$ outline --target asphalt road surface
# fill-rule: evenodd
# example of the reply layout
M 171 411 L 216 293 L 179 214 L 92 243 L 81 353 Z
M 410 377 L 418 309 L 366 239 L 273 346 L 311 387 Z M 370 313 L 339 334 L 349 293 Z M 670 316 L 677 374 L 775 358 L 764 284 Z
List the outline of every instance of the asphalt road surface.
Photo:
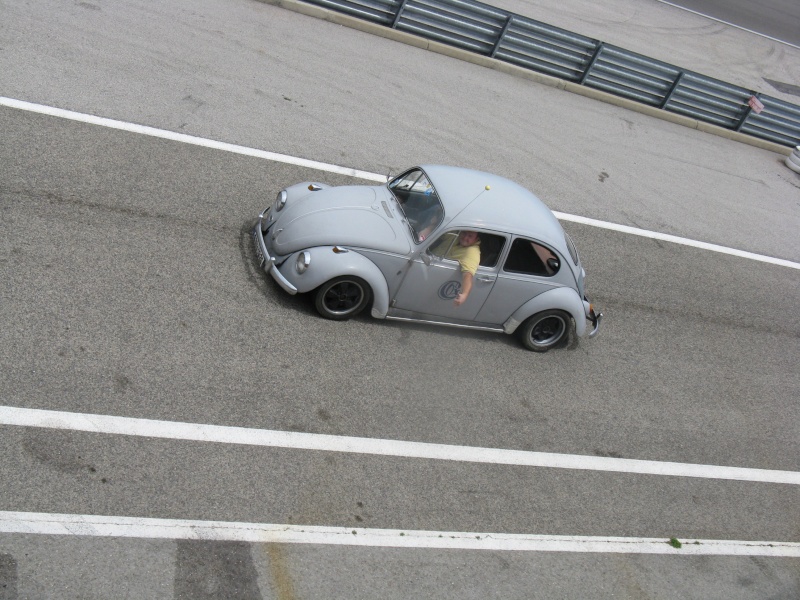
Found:
M 0 257 L 0 389 L 3 406 L 266 430 L 581 456 L 704 465 L 798 472 L 798 355 L 800 270 L 568 222 L 588 271 L 588 293 L 607 315 L 601 335 L 561 351 L 534 356 L 505 336 L 378 321 L 365 317 L 341 324 L 319 319 L 307 298 L 288 297 L 256 266 L 248 233 L 256 215 L 283 185 L 309 179 L 336 184 L 369 183 L 351 177 L 0 106 L 0 216 L 4 233 Z M 463 164 L 509 175 L 538 193 L 556 210 L 706 241 L 799 262 L 800 182 L 778 156 L 255 2 L 51 5 L 46 19 L 4 4 L 0 85 L 1 95 L 374 172 L 430 161 Z M 800 542 L 798 485 L 473 462 L 84 432 L 51 421 L 47 427 L 0 425 L 0 511 L 161 519 L 175 528 L 180 520 L 354 529 L 601 537 Z M 191 540 L 178 537 L 99 537 L 90 526 L 72 525 L 61 534 L 2 533 L 0 542 L 0 598 L 10 598 L 792 598 L 800 594 L 800 562 L 790 557 L 482 550 Z
M 745 0 L 721 2 L 717 0 L 682 0 L 673 2 L 668 2 L 728 23 L 795 45 L 800 47 L 800 4 L 793 0 Z
M 765 15 L 771 17 L 768 26 L 788 33 L 788 41 L 797 40 L 800 8 L 794 0 L 777 0 L 771 3 L 742 1 L 702 3 L 709 14 L 723 20 L 731 19 L 738 27 L 733 27 L 724 23 L 657 0 L 608 0 L 592 3 L 578 0 L 493 0 L 492 5 L 678 66 L 796 104 L 800 102 L 800 48 L 740 29 L 749 27 L 759 32 Z M 675 2 L 692 10 L 695 2 Z M 753 16 L 753 8 L 764 6 L 764 12 Z

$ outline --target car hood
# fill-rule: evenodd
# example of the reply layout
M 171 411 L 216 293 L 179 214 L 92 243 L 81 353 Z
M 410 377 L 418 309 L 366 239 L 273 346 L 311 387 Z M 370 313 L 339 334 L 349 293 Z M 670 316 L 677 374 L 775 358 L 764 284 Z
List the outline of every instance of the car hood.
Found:
M 314 246 L 337 245 L 366 248 L 396 253 L 407 254 L 412 251 L 405 223 L 400 221 L 388 191 L 384 187 L 345 186 L 329 188 L 313 192 L 288 204 L 273 226 L 273 248 L 280 256 Z

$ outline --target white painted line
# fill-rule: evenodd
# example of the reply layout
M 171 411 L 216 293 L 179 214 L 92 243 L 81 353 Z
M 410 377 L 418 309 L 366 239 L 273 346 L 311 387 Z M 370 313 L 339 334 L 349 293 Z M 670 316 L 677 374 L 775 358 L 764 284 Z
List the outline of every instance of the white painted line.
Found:
M 800 47 L 792 43 L 767 35 L 715 17 L 688 8 L 665 0 L 656 0 L 662 3 L 673 7 L 720 23 L 749 33 L 754 34 L 779 43 L 787 45 L 794 48 L 800 49 Z
M 110 434 L 258 446 L 451 461 L 640 474 L 783 484 L 800 485 L 800 472 L 603 457 L 536 452 L 504 449 L 461 446 L 371 438 L 353 437 L 178 422 L 0 406 L 0 425 L 36 427 Z
M 13 512 L 0 512 L 0 532 L 42 535 L 59 535 L 101 537 L 119 537 L 174 540 L 179 539 L 246 542 L 251 543 L 287 543 L 406 548 L 423 548 L 504 551 L 647 554 L 800 557 L 800 543 L 783 542 L 680 539 L 681 547 L 674 547 L 668 539 L 656 538 L 540 535 L 379 529 L 208 521 L 162 519 L 129 517 Z
M 678 244 L 762 262 L 795 269 L 800 269 L 800 263 L 785 260 L 713 244 L 679 237 L 673 235 L 650 231 L 569 214 L 553 212 L 558 219 L 592 226 L 629 234 Z
M 37 113 L 169 140 L 293 165 L 378 182 L 385 182 L 387 176 L 354 169 L 241 146 L 155 128 L 32 103 L 0 96 L 0 105 Z M 666 234 L 559 212 L 554 212 L 555 216 L 559 219 L 644 237 L 726 254 L 795 269 L 800 269 L 800 263 Z
M 224 151 L 302 167 L 370 180 L 385 182 L 386 176 L 343 167 L 241 146 L 131 123 L 91 115 L 32 103 L 0 96 L 0 106 L 8 107 L 124 131 Z

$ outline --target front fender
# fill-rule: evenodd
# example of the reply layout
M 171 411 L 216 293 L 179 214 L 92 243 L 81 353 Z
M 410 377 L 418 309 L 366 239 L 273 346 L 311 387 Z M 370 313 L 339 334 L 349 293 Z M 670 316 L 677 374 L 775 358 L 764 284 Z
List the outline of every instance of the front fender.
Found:
M 339 276 L 352 275 L 359 277 L 369 284 L 373 295 L 372 316 L 378 318 L 384 318 L 388 312 L 389 298 L 388 286 L 384 276 L 378 267 L 371 261 L 356 251 L 339 247 L 339 252 L 334 252 L 334 246 L 322 246 L 303 250 L 311 255 L 310 262 L 306 271 L 301 274 L 297 272 L 296 265 L 298 253 L 293 253 L 283 262 L 279 269 L 284 278 L 297 288 L 298 292 L 303 293 L 310 292 L 329 280 Z
M 283 189 L 287 192 L 288 200 L 290 202 L 308 195 L 316 191 L 332 187 L 330 185 L 318 182 L 307 181 L 295 184 L 289 186 Z
M 558 287 L 542 293 L 533 298 L 520 307 L 504 324 L 504 331 L 509 334 L 513 333 L 521 323 L 534 314 L 547 310 L 556 309 L 566 311 L 574 319 L 576 326 L 576 332 L 578 336 L 583 336 L 586 330 L 586 315 L 583 301 L 575 290 L 567 287 Z

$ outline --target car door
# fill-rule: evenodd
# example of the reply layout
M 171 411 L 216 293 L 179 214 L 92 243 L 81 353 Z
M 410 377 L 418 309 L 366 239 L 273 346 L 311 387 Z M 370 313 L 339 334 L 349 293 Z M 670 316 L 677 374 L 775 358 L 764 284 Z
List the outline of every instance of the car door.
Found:
M 479 232 L 480 238 L 478 245 L 481 250 L 480 263 L 474 276 L 472 289 L 466 301 L 460 306 L 455 306 L 454 301 L 461 289 L 462 271 L 459 261 L 449 256 L 453 247 L 458 241 L 460 230 L 451 230 L 434 240 L 426 249 L 412 260 L 392 304 L 393 308 L 416 313 L 422 318 L 434 318 L 450 321 L 474 321 L 489 295 L 497 279 L 497 264 L 499 255 L 505 242 L 505 237 L 490 232 Z
M 489 323 L 504 323 L 518 308 L 537 295 L 552 289 L 565 286 L 574 287 L 574 280 L 568 266 L 564 267 L 561 257 L 555 250 L 536 240 L 525 237 L 515 237 L 499 271 L 497 279 L 490 296 L 477 316 L 478 321 Z

